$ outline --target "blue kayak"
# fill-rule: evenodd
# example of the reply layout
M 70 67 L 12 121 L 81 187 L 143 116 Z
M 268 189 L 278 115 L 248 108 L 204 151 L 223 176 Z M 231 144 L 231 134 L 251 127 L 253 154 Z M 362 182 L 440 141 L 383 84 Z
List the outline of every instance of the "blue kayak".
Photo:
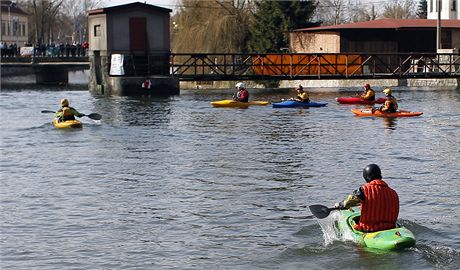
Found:
M 327 105 L 327 103 L 325 102 L 301 102 L 293 100 L 287 100 L 279 102 L 273 103 L 272 104 L 273 108 L 284 108 L 301 107 L 305 107 L 303 108 L 310 107 L 323 107 Z

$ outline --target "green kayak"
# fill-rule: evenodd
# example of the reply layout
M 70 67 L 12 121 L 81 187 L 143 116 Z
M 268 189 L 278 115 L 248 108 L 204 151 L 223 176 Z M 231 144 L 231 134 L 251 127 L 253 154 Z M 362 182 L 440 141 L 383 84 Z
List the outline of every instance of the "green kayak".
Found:
M 355 241 L 360 245 L 366 247 L 383 250 L 397 250 L 409 247 L 414 246 L 416 241 L 412 232 L 406 228 L 399 225 L 395 228 L 386 230 L 368 233 L 362 232 L 354 229 L 354 225 L 358 222 L 360 215 L 360 207 L 354 207 L 349 210 L 340 210 L 342 217 L 336 224 L 340 232 L 343 233 L 347 231 L 351 231 L 351 234 Z

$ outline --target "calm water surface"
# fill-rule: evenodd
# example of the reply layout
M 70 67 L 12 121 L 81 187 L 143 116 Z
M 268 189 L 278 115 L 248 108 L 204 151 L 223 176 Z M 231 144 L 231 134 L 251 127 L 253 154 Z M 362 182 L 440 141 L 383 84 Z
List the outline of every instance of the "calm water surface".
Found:
M 93 97 L 86 91 L 39 89 L 1 90 L 0 95 L 1 135 L 0 188 L 1 218 L 1 269 L 458 269 L 460 262 L 460 146 L 460 90 L 399 89 L 396 93 L 401 109 L 424 111 L 422 117 L 394 119 L 355 118 L 349 110 L 355 106 L 335 104 L 334 98 L 353 93 L 311 91 L 312 100 L 329 102 L 328 107 L 305 109 L 275 109 L 270 106 L 243 109 L 211 108 L 210 101 L 228 98 L 232 93 L 184 91 L 180 96 L 168 98 Z M 401 204 L 400 222 L 416 234 L 417 246 L 404 251 L 384 253 L 371 252 L 322 230 L 317 220 L 309 218 L 308 204 L 332 205 L 363 184 L 361 169 L 369 163 L 379 163 L 385 180 L 399 192 Z M 103 115 L 101 122 L 83 118 L 84 128 L 79 130 L 57 130 L 51 125 L 52 116 L 39 111 L 58 109 L 59 99 L 67 97 L 73 106 L 85 113 L 96 112 Z M 295 93 L 259 90 L 250 99 L 275 101 Z M 333 223 L 334 215 L 322 222 Z

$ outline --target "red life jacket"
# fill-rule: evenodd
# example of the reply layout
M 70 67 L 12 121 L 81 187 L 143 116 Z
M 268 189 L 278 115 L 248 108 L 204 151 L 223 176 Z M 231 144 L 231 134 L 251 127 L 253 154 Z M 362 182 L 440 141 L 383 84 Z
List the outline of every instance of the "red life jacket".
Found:
M 361 204 L 361 215 L 359 223 L 354 228 L 361 231 L 370 232 L 394 228 L 395 227 L 399 212 L 399 199 L 397 193 L 392 189 L 383 181 L 380 179 L 375 179 L 370 182 L 365 184 L 362 188 L 364 192 L 365 199 Z
M 239 100 L 239 101 L 248 102 L 249 97 L 249 93 L 246 89 L 242 89 L 242 90 L 238 92 L 238 96 L 237 96 Z

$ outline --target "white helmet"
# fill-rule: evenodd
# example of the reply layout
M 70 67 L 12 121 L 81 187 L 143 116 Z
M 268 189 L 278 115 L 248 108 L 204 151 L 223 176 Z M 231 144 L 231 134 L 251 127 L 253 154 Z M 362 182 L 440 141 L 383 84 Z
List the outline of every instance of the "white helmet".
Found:
M 235 86 L 235 88 L 240 89 L 244 89 L 245 88 L 245 84 L 241 82 L 237 83 Z

